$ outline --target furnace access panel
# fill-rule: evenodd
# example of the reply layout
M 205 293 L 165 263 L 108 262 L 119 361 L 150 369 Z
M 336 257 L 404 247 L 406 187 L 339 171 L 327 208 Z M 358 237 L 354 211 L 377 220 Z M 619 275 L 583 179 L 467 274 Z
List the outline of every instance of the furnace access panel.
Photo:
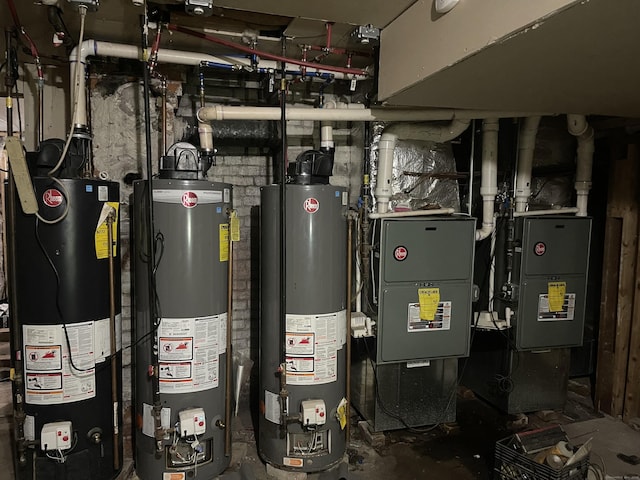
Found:
M 469 351 L 469 341 L 471 314 L 473 266 L 475 235 L 475 218 L 455 216 L 454 217 L 402 218 L 380 220 L 374 241 L 374 267 L 376 271 L 377 291 L 377 363 L 381 364 L 467 356 Z
M 530 349 L 578 346 L 582 344 L 584 325 L 588 264 L 590 247 L 591 219 L 586 217 L 547 216 L 517 218 L 515 235 L 517 247 L 515 253 L 515 278 L 519 280 L 518 303 L 514 320 L 516 331 L 516 344 L 519 349 Z

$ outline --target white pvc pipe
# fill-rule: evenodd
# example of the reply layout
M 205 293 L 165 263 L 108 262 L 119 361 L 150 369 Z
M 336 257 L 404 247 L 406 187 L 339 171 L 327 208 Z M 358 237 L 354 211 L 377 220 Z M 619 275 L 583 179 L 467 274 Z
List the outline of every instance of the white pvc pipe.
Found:
M 75 78 L 75 67 L 79 59 L 84 68 L 88 56 L 100 56 L 139 60 L 142 61 L 146 60 L 142 48 L 137 46 L 98 41 L 90 39 L 84 41 L 73 49 L 69 57 L 71 73 L 71 79 Z M 210 62 L 231 67 L 238 66 L 254 68 L 249 58 L 237 57 L 214 56 L 202 53 L 164 49 L 160 48 L 157 53 L 157 63 L 164 63 L 186 65 L 199 65 L 203 62 Z M 73 120 L 74 126 L 86 127 L 87 123 L 85 90 L 86 82 L 83 74 L 81 76 L 79 91 L 83 93 L 78 97 L 78 108 Z M 306 67 L 306 73 L 312 74 L 330 73 L 334 79 L 351 79 L 355 76 L 338 72 L 330 72 L 314 68 Z M 279 67 L 279 63 L 275 61 L 260 59 L 257 68 L 276 71 Z M 74 100 L 72 92 L 71 105 L 74 106 Z M 365 77 L 355 77 L 364 79 Z
M 391 212 L 382 213 L 378 212 L 371 213 L 369 216 L 372 219 L 392 218 L 409 217 L 420 216 L 443 215 L 450 215 L 455 213 L 455 209 L 451 208 L 441 208 L 441 209 L 409 211 Z
M 521 127 L 519 134 L 519 150 L 515 194 L 516 212 L 524 212 L 531 194 L 531 179 L 536 137 L 541 116 L 532 116 L 526 118 Z
M 577 214 L 579 210 L 577 207 L 567 207 L 565 208 L 554 209 L 536 210 L 532 210 L 521 212 L 514 212 L 514 217 L 542 216 L 552 215 L 569 214 Z
M 334 148 L 333 132 L 333 128 L 331 122 L 321 122 L 321 147 L 326 148 Z
M 465 120 L 490 117 L 501 118 L 522 117 L 522 112 L 503 112 L 472 110 L 440 109 L 420 109 L 376 108 L 366 109 L 360 104 L 350 104 L 343 108 L 322 108 L 286 107 L 286 116 L 288 120 L 327 121 L 357 121 L 414 122 Z M 197 112 L 197 120 L 204 121 L 235 120 L 278 120 L 282 117 L 280 107 L 259 107 L 215 105 L 201 108 Z
M 498 192 L 497 184 L 498 166 L 498 137 L 499 123 L 497 118 L 492 118 L 483 120 L 482 163 L 481 184 L 480 193 L 483 200 L 482 227 L 476 230 L 475 239 L 478 241 L 485 239 L 492 233 L 495 225 L 494 208 L 496 196 Z
M 442 143 L 457 137 L 469 127 L 470 119 L 462 120 L 455 118 L 448 124 L 444 125 L 406 123 L 396 123 L 386 128 L 382 134 L 378 146 L 378 173 L 375 192 L 378 212 L 384 214 L 389 210 L 389 203 L 393 192 L 391 187 L 393 164 L 393 153 L 398 139 L 432 141 Z
M 577 211 L 576 216 L 587 216 L 588 195 L 592 184 L 592 169 L 594 149 L 594 129 L 588 124 L 584 115 L 567 114 L 568 132 L 577 137 L 577 161 L 575 187 L 577 195 L 576 205 Z

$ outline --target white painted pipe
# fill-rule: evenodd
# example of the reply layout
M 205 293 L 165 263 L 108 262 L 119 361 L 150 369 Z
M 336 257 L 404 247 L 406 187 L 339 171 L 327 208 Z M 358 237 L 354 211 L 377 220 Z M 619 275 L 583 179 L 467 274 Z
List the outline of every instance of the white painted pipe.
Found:
M 288 120 L 327 121 L 357 121 L 414 122 L 465 120 L 490 117 L 501 118 L 522 117 L 522 112 L 503 112 L 472 110 L 440 109 L 420 109 L 376 108 L 366 109 L 360 104 L 349 104 L 344 108 L 321 108 L 287 107 L 286 116 Z M 260 107 L 215 105 L 201 108 L 197 112 L 198 120 L 203 121 L 236 120 L 279 120 L 281 115 L 280 107 Z
M 441 209 L 425 210 L 406 211 L 392 212 L 387 212 L 383 213 L 377 212 L 372 213 L 368 216 L 372 219 L 394 218 L 407 217 L 427 216 L 438 215 L 450 215 L 455 213 L 455 209 L 451 208 L 439 208 Z
M 531 193 L 531 179 L 536 137 L 541 116 L 530 116 L 525 119 L 520 129 L 519 136 L 519 150 L 515 194 L 516 212 L 525 212 Z
M 146 60 L 142 48 L 137 46 L 98 41 L 91 39 L 84 41 L 73 49 L 69 57 L 71 73 L 71 79 L 75 78 L 75 68 L 79 59 L 84 68 L 88 56 L 99 56 L 129 59 Z M 202 53 L 165 49 L 160 48 L 157 53 L 157 63 L 164 63 L 186 65 L 199 65 L 203 62 L 210 62 L 231 67 L 240 66 L 250 68 L 254 67 L 249 58 L 235 57 L 215 56 Z M 87 123 L 85 89 L 86 85 L 85 76 L 81 75 L 79 94 L 77 112 L 73 120 L 74 126 L 86 127 Z M 330 72 L 314 68 L 306 67 L 306 73 L 312 74 L 330 73 L 334 79 L 351 79 L 355 76 L 337 72 Z M 274 61 L 261 59 L 256 67 L 262 69 L 276 71 L 279 67 L 279 63 Z M 72 92 L 71 104 L 73 107 L 75 99 Z M 75 92 L 74 87 L 70 91 Z
M 330 149 L 334 147 L 333 132 L 333 128 L 331 122 L 322 121 L 321 126 L 321 147 Z
M 514 212 L 514 217 L 542 216 L 554 215 L 569 214 L 577 214 L 579 210 L 577 207 L 565 207 L 567 208 L 552 209 L 536 210 L 532 210 L 521 212 Z
M 494 207 L 496 198 L 498 191 L 497 185 L 498 165 L 498 139 L 499 123 L 497 118 L 492 118 L 483 120 L 482 163 L 481 184 L 480 191 L 483 201 L 482 225 L 480 229 L 477 229 L 475 236 L 477 242 L 488 237 L 493 231 L 495 224 Z
M 448 125 L 438 125 L 419 123 L 396 123 L 386 128 L 382 134 L 378 146 L 378 173 L 375 193 L 377 204 L 377 212 L 384 214 L 389 210 L 389 203 L 393 192 L 391 187 L 393 164 L 393 153 L 398 139 L 432 141 L 442 143 L 457 137 L 469 127 L 470 119 L 461 120 L 455 117 Z
M 577 209 L 576 216 L 587 216 L 588 195 L 592 185 L 592 169 L 594 150 L 594 129 L 588 124 L 584 115 L 567 114 L 568 132 L 577 137 L 577 159 L 575 187 L 577 195 L 576 205 Z

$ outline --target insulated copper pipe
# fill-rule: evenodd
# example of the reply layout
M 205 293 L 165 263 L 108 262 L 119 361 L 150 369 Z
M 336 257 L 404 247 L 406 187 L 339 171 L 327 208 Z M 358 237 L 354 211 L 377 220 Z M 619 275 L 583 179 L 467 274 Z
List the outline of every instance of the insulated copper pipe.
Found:
M 350 426 L 351 382 L 351 325 L 352 281 L 352 254 L 353 218 L 350 216 L 348 220 L 347 253 L 347 286 L 346 334 L 346 398 L 347 402 L 346 409 L 346 442 L 348 447 L 350 440 Z
M 231 406 L 232 384 L 231 380 L 232 372 L 232 319 L 233 297 L 233 245 L 231 223 L 231 217 L 230 215 L 228 246 L 229 251 L 228 256 L 228 285 L 227 308 L 226 348 L 226 378 L 225 401 L 225 447 L 224 452 L 225 456 L 231 456 L 231 446 L 232 442 L 231 427 Z
M 113 411 L 113 467 L 116 471 L 120 469 L 119 446 L 118 391 L 116 349 L 117 351 L 116 333 L 115 308 L 115 292 L 114 257 L 113 252 L 114 240 L 113 236 L 114 214 L 113 212 L 108 215 L 106 220 L 107 228 L 107 233 L 109 272 L 109 307 L 110 311 L 111 349 L 111 387 Z

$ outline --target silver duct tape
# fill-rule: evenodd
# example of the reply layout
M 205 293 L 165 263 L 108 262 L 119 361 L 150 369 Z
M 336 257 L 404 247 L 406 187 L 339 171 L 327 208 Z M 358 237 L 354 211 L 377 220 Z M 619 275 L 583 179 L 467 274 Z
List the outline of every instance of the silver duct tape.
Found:
M 457 174 L 455 160 L 450 143 L 443 143 L 399 140 L 394 151 L 394 155 L 392 175 L 392 196 L 390 204 L 391 210 L 400 207 L 407 207 L 413 210 L 431 206 L 435 207 L 452 208 L 460 212 L 459 186 L 457 180 L 445 177 Z M 372 139 L 370 162 L 371 182 L 373 201 L 375 206 L 375 188 L 378 170 L 378 149 L 380 138 L 385 126 L 383 123 L 375 123 L 372 129 L 373 134 Z

